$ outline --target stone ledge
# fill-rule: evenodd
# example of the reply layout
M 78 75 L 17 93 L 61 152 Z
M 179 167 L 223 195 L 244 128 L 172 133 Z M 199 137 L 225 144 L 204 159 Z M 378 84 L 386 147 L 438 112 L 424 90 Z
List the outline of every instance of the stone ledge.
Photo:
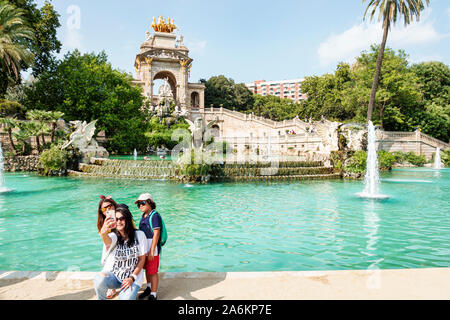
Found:
M 195 299 L 210 300 L 214 299 L 231 300 L 254 300 L 347 299 L 450 299 L 450 268 L 424 268 L 419 269 L 359 270 L 319 271 L 286 271 L 264 272 L 208 272 L 204 273 L 176 272 L 160 273 L 160 283 L 158 296 L 160 300 L 191 300 Z M 92 300 L 96 298 L 92 280 L 97 272 L 42 272 L 0 271 L 0 299 L 13 299 L 20 300 L 24 299 L 81 300 Z

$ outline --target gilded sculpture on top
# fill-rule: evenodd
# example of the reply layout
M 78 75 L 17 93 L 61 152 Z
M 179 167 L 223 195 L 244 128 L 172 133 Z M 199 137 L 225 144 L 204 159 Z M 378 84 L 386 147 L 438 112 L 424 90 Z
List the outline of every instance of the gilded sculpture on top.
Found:
M 158 17 L 158 21 L 157 23 L 155 17 L 153 17 L 153 22 L 151 26 L 156 32 L 162 32 L 171 33 L 174 31 L 173 30 L 177 29 L 176 25 L 174 23 L 174 19 L 170 19 L 170 17 L 168 17 L 168 21 L 167 24 L 162 16 L 160 16 Z

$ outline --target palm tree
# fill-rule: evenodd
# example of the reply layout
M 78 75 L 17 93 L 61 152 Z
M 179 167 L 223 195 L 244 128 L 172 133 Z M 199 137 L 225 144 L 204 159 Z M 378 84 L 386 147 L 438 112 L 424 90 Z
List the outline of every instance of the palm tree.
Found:
M 372 86 L 368 109 L 368 121 L 371 120 L 374 107 L 376 92 L 385 49 L 388 32 L 392 23 L 395 24 L 399 16 L 404 18 L 404 22 L 405 26 L 409 24 L 415 16 L 417 21 L 419 21 L 420 13 L 424 8 L 423 0 L 370 0 L 364 14 L 364 20 L 370 8 L 370 19 L 371 21 L 377 9 L 379 10 L 378 21 L 383 20 L 383 36 L 381 46 L 379 50 L 374 78 Z M 425 0 L 427 7 L 429 4 L 429 0 Z M 363 0 L 364 4 L 367 0 Z
M 24 11 L 13 6 L 1 0 L 0 5 L 0 71 L 1 77 L 0 90 L 0 94 L 5 94 L 8 83 L 8 79 L 11 77 L 18 81 L 20 75 L 21 63 L 23 62 L 27 65 L 31 64 L 33 57 L 33 53 L 29 52 L 24 44 L 28 40 L 34 40 L 34 31 L 28 26 L 25 18 L 24 17 Z
M 8 137 L 10 142 L 13 153 L 14 153 L 17 151 L 13 139 L 13 129 L 18 126 L 18 121 L 15 119 L 11 117 L 0 117 L 0 123 L 2 126 L 4 130 L 4 131 L 8 133 Z

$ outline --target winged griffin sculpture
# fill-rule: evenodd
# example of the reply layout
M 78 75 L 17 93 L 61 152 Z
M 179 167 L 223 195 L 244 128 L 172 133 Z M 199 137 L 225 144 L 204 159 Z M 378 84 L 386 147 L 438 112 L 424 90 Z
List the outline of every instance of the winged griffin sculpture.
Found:
M 203 148 L 204 142 L 206 142 L 212 134 L 211 135 L 211 130 L 213 126 L 213 125 L 217 123 L 217 119 L 210 122 L 205 126 L 204 126 L 202 118 L 198 118 L 194 120 L 194 122 L 186 118 L 185 121 L 189 124 L 189 128 L 192 134 L 191 146 L 194 148 Z
M 98 147 L 98 143 L 93 138 L 95 131 L 95 127 L 97 120 L 95 120 L 87 124 L 85 120 L 84 122 L 78 121 L 71 121 L 70 123 L 75 126 L 75 131 L 70 135 L 69 140 L 61 149 L 65 149 L 71 145 L 73 145 L 80 149 L 85 149 L 89 146 Z

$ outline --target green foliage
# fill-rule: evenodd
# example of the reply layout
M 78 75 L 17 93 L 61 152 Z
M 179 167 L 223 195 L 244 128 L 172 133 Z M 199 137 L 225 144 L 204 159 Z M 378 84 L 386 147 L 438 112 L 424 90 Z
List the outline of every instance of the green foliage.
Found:
M 183 175 L 192 176 L 190 177 L 201 176 L 205 176 L 209 174 L 211 169 L 211 165 L 207 164 L 185 164 L 187 165 L 183 165 L 181 171 Z
M 378 153 L 378 159 L 379 167 L 382 169 L 390 169 L 392 166 L 396 161 L 396 160 L 395 156 L 391 153 L 387 151 L 383 150 L 380 150 Z
M 421 128 L 424 133 L 428 133 L 441 140 L 448 141 L 450 137 L 450 68 L 442 62 L 434 62 L 426 62 L 413 65 L 411 69 L 416 75 L 423 94 L 423 99 L 420 104 L 420 108 L 416 112 L 415 118 L 417 125 Z
M 367 155 L 367 151 L 356 151 L 348 158 L 345 164 L 345 171 L 355 173 L 365 173 L 366 167 Z M 397 160 L 396 155 L 391 153 L 384 150 L 380 150 L 377 154 L 378 159 L 378 163 L 379 169 L 383 170 L 390 169 Z
M 444 64 L 436 62 L 408 66 L 408 56 L 402 49 L 396 52 L 388 47 L 385 51 L 376 96 L 374 113 L 372 117 L 373 122 L 380 125 L 387 131 L 414 131 L 418 126 L 425 133 L 442 140 L 448 141 L 450 137 L 450 68 Z M 319 120 L 321 115 L 340 121 L 366 122 L 370 93 L 378 55 L 380 48 L 372 45 L 368 52 L 362 52 L 353 66 L 343 63 L 339 64 L 334 74 L 326 74 L 322 76 L 306 77 L 301 86 L 302 91 L 308 95 L 308 99 L 302 102 L 298 111 L 299 117 L 310 116 Z
M 395 159 L 395 163 L 404 164 L 410 164 L 421 167 L 422 166 L 426 163 L 426 159 L 425 155 L 418 155 L 413 152 L 408 152 L 406 153 L 397 151 L 392 153 Z
M 353 155 L 346 161 L 345 168 L 344 166 L 345 171 L 355 173 L 361 173 L 365 172 L 366 166 L 367 152 L 363 151 L 357 151 L 353 153 Z
M 254 114 L 258 116 L 262 116 L 270 119 L 276 121 L 281 121 L 287 119 L 292 119 L 297 116 L 300 111 L 300 105 L 291 101 L 290 99 L 282 99 L 278 97 L 270 95 L 264 96 L 259 95 L 255 95 L 253 110 Z
M 23 42 L 30 51 L 34 53 L 34 60 L 31 66 L 33 75 L 37 76 L 46 70 L 48 70 L 55 60 L 54 54 L 59 53 L 62 46 L 61 42 L 57 39 L 57 30 L 61 25 L 59 21 L 60 16 L 54 8 L 50 1 L 45 0 L 41 8 L 38 8 L 35 0 L 6 0 L 10 3 L 24 12 L 24 17 L 33 31 L 33 39 L 27 39 Z
M 140 88 L 131 85 L 132 76 L 113 69 L 107 61 L 107 55 L 103 52 L 97 55 L 93 53 L 83 55 L 76 50 L 65 55 L 64 60 L 56 62 L 52 69 L 42 73 L 39 79 L 30 87 L 24 89 L 26 94 L 26 104 L 29 108 L 43 110 L 64 112 L 66 121 L 79 120 L 89 122 L 98 119 L 97 126 L 97 132 L 105 129 L 106 137 L 110 139 L 106 147 L 111 153 L 130 153 L 134 149 L 143 150 L 146 145 L 146 139 L 144 135 L 146 128 L 145 116 L 142 112 L 143 98 Z
M 171 149 L 179 143 L 178 141 L 172 141 L 172 135 L 175 129 L 184 129 L 189 130 L 189 124 L 181 118 L 172 122 L 167 120 L 167 118 L 158 119 L 155 115 L 147 125 L 147 129 L 145 133 L 145 146 L 148 145 L 154 148 L 165 146 L 166 148 Z
M 33 77 L 31 75 L 30 80 L 29 80 L 19 84 L 17 84 L 13 86 L 9 86 L 7 90 L 5 95 L 5 99 L 14 102 L 18 103 L 23 106 L 23 110 L 19 115 L 18 113 L 18 117 L 23 118 L 25 118 L 26 107 L 24 104 L 25 99 L 25 95 L 24 88 L 27 87 L 31 86 L 34 81 L 35 81 Z
M 441 151 L 441 160 L 444 164 L 447 168 L 448 167 L 450 166 L 450 150 L 443 150 L 445 151 Z
M 21 104 L 15 101 L 11 101 L 6 99 L 0 99 L 0 116 L 4 117 L 7 116 L 12 116 L 14 117 L 23 116 L 25 109 Z
M 39 158 L 39 161 L 42 167 L 44 175 L 48 175 L 55 171 L 62 171 L 66 170 L 66 166 L 68 159 L 69 155 L 65 150 L 61 150 L 60 146 L 54 144 L 51 148 L 46 150 L 42 152 Z
M 205 86 L 205 107 L 225 108 L 238 111 L 246 111 L 252 108 L 254 100 L 252 92 L 243 84 L 235 84 L 234 80 L 221 75 L 212 77 L 208 80 L 200 80 Z
M 424 8 L 423 0 L 386 0 L 382 1 L 374 0 L 370 0 L 364 14 L 364 19 L 370 10 L 370 20 L 372 20 L 377 10 L 379 11 L 378 18 L 379 22 L 382 18 L 383 34 L 382 41 L 380 47 L 381 48 L 377 54 L 376 67 L 374 71 L 373 84 L 371 88 L 370 98 L 368 106 L 368 111 L 367 120 L 372 120 L 372 116 L 374 109 L 377 92 L 377 86 L 380 80 L 380 74 L 382 70 L 382 65 L 384 61 L 385 47 L 389 30 L 390 30 L 391 26 L 395 24 L 398 18 L 403 18 L 405 27 L 407 26 L 415 16 L 419 20 L 420 13 Z M 385 105 L 383 102 L 383 106 L 379 111 L 382 113 Z M 429 0 L 425 0 L 426 4 L 429 5 Z M 381 113 L 381 121 L 383 118 Z M 364 3 L 367 0 L 363 0 Z
M 16 81 L 20 81 L 20 71 L 30 66 L 33 60 L 33 54 L 29 49 L 25 43 L 28 41 L 34 41 L 34 33 L 28 24 L 24 11 L 4 1 L 0 1 L 0 6 L 0 58 L 0 96 L 3 97 L 10 82 Z
M 420 167 L 422 166 L 426 163 L 426 159 L 425 155 L 417 155 L 413 152 L 410 152 L 407 154 L 406 161 L 412 164 Z
M 195 150 L 191 150 L 190 154 L 187 154 L 182 157 L 185 159 L 179 166 L 179 175 L 184 175 L 189 177 L 193 181 L 199 180 L 201 176 L 202 177 L 207 176 L 211 174 L 213 170 L 213 165 L 205 163 L 196 163 L 195 158 L 196 154 Z

